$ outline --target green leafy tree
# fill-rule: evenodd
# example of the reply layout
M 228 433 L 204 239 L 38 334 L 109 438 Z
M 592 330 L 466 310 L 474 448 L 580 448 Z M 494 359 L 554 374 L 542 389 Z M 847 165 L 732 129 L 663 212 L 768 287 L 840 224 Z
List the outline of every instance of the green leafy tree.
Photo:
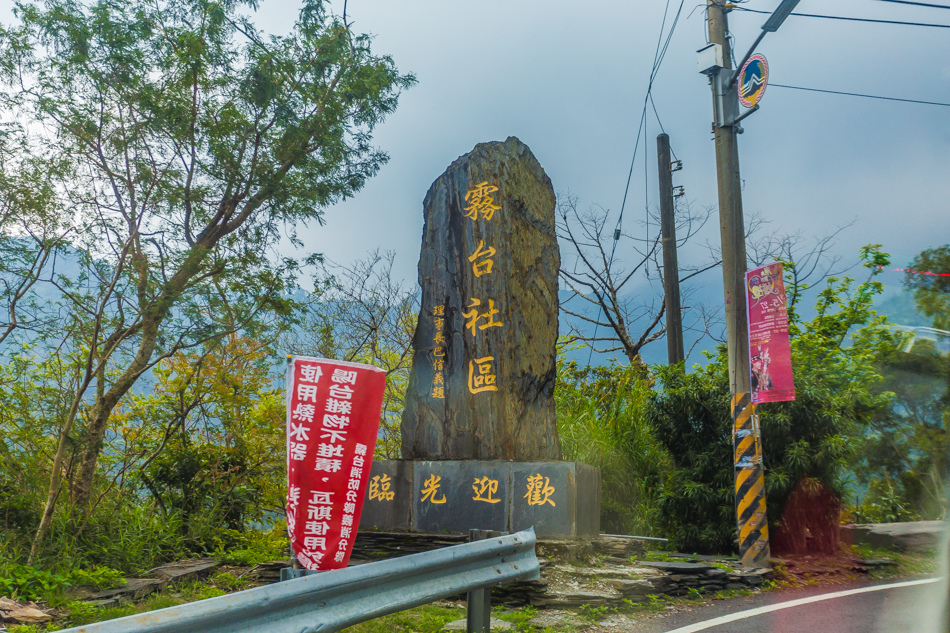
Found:
M 919 311 L 933 320 L 933 327 L 944 330 L 950 330 L 950 244 L 921 251 L 910 265 L 911 272 L 906 275 L 904 282 L 905 288 L 912 290 Z
M 183 534 L 196 541 L 193 546 L 206 545 L 219 527 L 242 532 L 250 521 L 260 522 L 273 513 L 282 513 L 285 475 L 284 444 L 284 407 L 282 391 L 276 387 L 272 374 L 272 353 L 268 346 L 244 337 L 230 336 L 225 344 L 210 346 L 202 352 L 179 353 L 156 368 L 156 383 L 151 393 L 135 396 L 113 416 L 117 434 L 110 452 L 131 464 L 129 488 L 147 490 L 162 516 L 174 516 L 180 523 Z
M 53 332 L 71 331 L 67 344 L 82 355 L 82 375 L 60 429 L 44 511 L 32 548 L 35 556 L 49 527 L 60 490 L 68 445 L 78 443 L 71 479 L 72 503 L 88 509 L 110 416 L 139 378 L 164 358 L 243 329 L 290 308 L 281 292 L 292 285 L 299 263 L 276 251 L 285 233 L 297 245 L 295 226 L 322 220 L 322 208 L 358 191 L 388 157 L 370 144 L 373 127 L 395 109 L 400 91 L 413 83 L 413 76 L 399 74 L 391 58 L 372 54 L 369 36 L 356 35 L 319 0 L 306 0 L 290 35 L 264 37 L 243 13 L 254 1 L 168 0 L 100 0 L 86 5 L 68 0 L 50 0 L 41 4 L 16 3 L 17 24 L 0 30 L 0 99 L 20 162 L 43 161 L 56 168 L 45 171 L 54 199 L 44 208 L 68 212 L 82 271 L 78 278 L 55 274 L 50 279 L 62 301 Z
M 376 458 L 393 459 L 400 457 L 401 447 L 400 427 L 412 356 L 412 340 L 416 326 L 418 303 L 417 294 L 391 277 L 395 252 L 381 253 L 377 250 L 348 266 L 329 263 L 323 265 L 317 288 L 301 313 L 299 326 L 289 329 L 282 339 L 283 348 L 292 353 L 370 364 L 386 371 L 386 389 L 384 393 L 380 430 L 376 448 Z
M 941 351 L 937 343 L 927 338 L 911 338 L 881 358 L 879 367 L 884 379 L 880 389 L 894 394 L 893 405 L 876 416 L 864 440 L 856 465 L 859 482 L 864 490 L 863 499 L 858 510 L 863 519 L 880 522 L 942 518 L 947 510 L 947 486 L 950 473 L 950 356 Z M 909 265 L 904 281 L 905 288 L 912 290 L 918 311 L 932 319 L 935 329 L 950 329 L 950 244 L 924 250 Z
M 872 279 L 885 256 L 872 246 L 862 250 L 862 259 L 871 272 L 870 279 L 858 285 L 850 278 L 829 277 L 817 300 L 816 317 L 804 323 L 792 312 L 790 327 L 796 401 L 761 405 L 759 411 L 763 440 L 769 520 L 779 526 L 790 495 L 801 482 L 817 482 L 841 499 L 857 443 L 874 416 L 890 406 L 890 394 L 876 388 L 882 379 L 875 362 L 895 344 L 889 331 L 871 305 L 884 286 Z M 664 389 L 653 396 L 649 416 L 659 439 L 672 456 L 674 467 L 660 500 L 661 514 L 677 547 L 698 551 L 730 551 L 736 548 L 732 443 L 725 352 L 722 348 L 710 365 L 687 376 L 673 368 L 658 369 Z
M 947 509 L 947 485 L 950 479 L 950 355 L 940 352 L 931 340 L 922 339 L 915 342 L 909 351 L 903 345 L 882 357 L 879 367 L 884 380 L 880 388 L 894 394 L 893 405 L 874 417 L 866 435 L 856 464 L 859 481 L 867 490 L 859 509 L 862 519 L 874 522 L 884 522 L 943 518 Z

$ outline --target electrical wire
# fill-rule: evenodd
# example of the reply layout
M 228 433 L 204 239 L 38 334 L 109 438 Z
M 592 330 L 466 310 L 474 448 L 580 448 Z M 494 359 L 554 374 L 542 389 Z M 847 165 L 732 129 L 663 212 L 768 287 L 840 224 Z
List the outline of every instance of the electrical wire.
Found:
M 950 29 L 950 24 L 943 24 L 925 23 L 901 21 L 863 18 L 800 13 L 791 13 L 790 16 L 817 18 L 836 20 L 884 24 L 940 28 L 945 28 Z M 734 10 L 770 15 L 773 12 L 744 8 L 746 7 L 736 7 Z
M 681 0 L 665 41 L 663 40 L 663 36 L 668 15 L 670 0 L 667 0 L 659 34 L 653 63 L 644 100 L 633 153 L 626 183 L 625 190 L 614 233 L 615 237 L 622 228 L 623 217 L 641 137 L 644 133 L 646 123 L 647 105 L 652 102 L 652 86 L 668 49 L 672 37 L 681 15 L 685 0 Z M 608 274 L 612 265 L 619 240 L 614 239 L 607 267 Z M 591 346 L 590 354 L 588 360 L 589 366 L 594 348 Z M 597 325 L 595 324 L 594 336 L 596 337 Z M 654 112 L 657 112 L 654 103 Z
M 664 12 L 664 18 L 658 40 L 657 49 L 648 84 L 633 154 L 626 184 L 625 191 L 615 231 L 620 230 L 627 200 L 635 162 L 638 151 L 640 138 L 644 131 L 647 104 L 651 102 L 652 96 L 652 87 L 658 72 L 667 52 L 671 39 L 679 20 L 685 1 L 681 0 L 679 7 L 673 20 L 665 41 L 663 42 L 663 28 L 666 21 L 667 11 Z M 615 240 L 609 260 L 609 264 L 612 263 L 618 241 Z M 660 42 L 664 43 L 661 49 Z M 669 3 L 667 1 L 667 10 Z
M 810 88 L 772 83 L 768 83 L 769 87 L 775 87 L 813 92 L 833 94 L 883 100 L 919 104 L 950 107 L 950 103 L 936 102 L 911 99 L 899 98 L 848 92 Z
M 910 0 L 876 0 L 879 1 L 893 3 L 898 4 L 918 6 L 930 8 L 950 9 L 950 6 L 946 5 L 912 1 Z

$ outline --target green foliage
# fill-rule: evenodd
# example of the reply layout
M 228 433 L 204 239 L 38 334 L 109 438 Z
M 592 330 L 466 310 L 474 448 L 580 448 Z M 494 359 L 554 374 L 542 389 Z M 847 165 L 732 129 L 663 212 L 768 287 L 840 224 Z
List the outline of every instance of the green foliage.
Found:
M 608 533 L 654 535 L 658 511 L 656 500 L 664 472 L 668 465 L 668 457 L 654 438 L 645 418 L 646 404 L 650 388 L 639 368 L 618 366 L 579 368 L 576 362 L 566 360 L 562 352 L 558 359 L 558 382 L 555 391 L 558 431 L 565 459 L 581 461 L 602 469 L 602 505 L 601 530 Z
M 919 311 L 932 319 L 934 328 L 950 331 L 950 275 L 950 244 L 924 250 L 911 263 L 903 285 L 914 292 L 914 298 Z
M 877 316 L 870 305 L 884 287 L 871 279 L 856 286 L 853 279 L 831 277 L 819 294 L 814 318 L 805 324 L 791 314 L 792 362 L 796 384 L 796 401 L 770 404 L 758 408 L 764 443 L 769 520 L 773 525 L 780 521 L 785 504 L 796 485 L 807 478 L 842 496 L 859 437 L 875 417 L 890 405 L 890 394 L 876 388 L 882 379 L 874 363 L 895 343 L 881 317 Z M 727 552 L 736 549 L 731 426 L 725 349 L 721 347 L 714 361 L 686 376 L 675 368 L 657 368 L 664 389 L 651 397 L 649 418 L 660 442 L 670 452 L 675 467 L 667 479 L 660 499 L 661 517 L 672 546 L 682 551 Z M 869 246 L 861 253 L 872 277 L 884 255 Z
M 910 338 L 880 359 L 879 370 L 884 379 L 879 391 L 893 393 L 893 405 L 875 416 L 864 438 L 855 465 L 863 496 L 855 510 L 862 520 L 880 522 L 911 520 L 918 518 L 937 519 L 945 517 L 948 509 L 947 491 L 950 480 L 950 355 L 941 352 L 932 340 Z M 935 328 L 950 329 L 950 278 L 944 274 L 950 271 L 950 245 L 923 250 L 912 262 L 904 281 L 905 287 L 913 290 L 918 310 L 932 319 Z
M 250 530 L 243 532 L 220 530 L 217 535 L 220 540 L 218 548 L 211 555 L 229 565 L 244 566 L 251 566 L 276 560 L 289 558 L 289 543 L 285 522 L 279 521 L 271 530 L 267 531 Z
M 70 574 L 72 582 L 78 585 L 82 585 L 89 586 L 99 591 L 115 587 L 122 584 L 124 579 L 121 571 L 101 566 L 97 566 L 91 570 L 75 569 Z
M 121 438 L 112 423 L 135 386 L 159 362 L 186 351 L 222 344 L 237 331 L 254 340 L 285 327 L 296 304 L 289 298 L 308 259 L 287 257 L 279 248 L 286 236 L 298 247 L 297 227 L 322 220 L 324 208 L 359 191 L 388 158 L 371 144 L 374 127 L 395 110 L 400 92 L 414 83 L 414 77 L 399 73 L 391 58 L 372 54 L 369 36 L 356 34 L 320 0 L 306 0 L 288 35 L 263 36 L 246 13 L 258 3 L 205 0 L 18 1 L 12 25 L 0 27 L 0 106 L 6 114 L 0 146 L 0 260 L 0 313 L 24 318 L 0 324 L 0 339 L 30 341 L 38 359 L 62 359 L 58 395 L 26 410 L 58 410 L 43 422 L 39 461 L 46 464 L 47 483 L 38 487 L 42 509 L 29 558 L 42 556 L 59 503 L 73 504 L 73 530 L 81 533 L 103 497 L 151 459 L 144 444 L 112 451 Z M 228 472 L 228 500 L 217 483 L 188 479 L 187 468 L 168 474 L 165 487 L 153 495 L 160 510 L 180 513 L 188 531 L 197 507 L 181 490 L 194 483 L 200 497 L 212 496 L 221 520 L 235 526 L 254 511 L 247 479 L 260 475 L 252 446 L 229 445 L 226 428 L 224 446 L 177 447 L 184 463 L 215 464 L 217 476 Z M 19 528 L 36 522 L 36 499 L 8 507 Z
M 729 414 L 729 390 L 724 349 L 718 357 L 704 369 L 696 367 L 689 375 L 677 367 L 656 367 L 656 372 L 664 391 L 652 394 L 648 415 L 657 438 L 672 457 L 672 468 L 664 482 L 659 499 L 659 517 L 660 532 L 671 541 L 670 546 L 679 551 L 714 552 L 728 552 L 734 550 L 735 530 L 732 460 L 731 420 Z
M 345 630 L 349 633 L 391 633 L 395 631 L 401 631 L 417 633 L 438 633 L 447 623 L 466 617 L 464 608 L 450 608 L 434 605 L 426 605 L 420 607 L 385 616 L 352 626 Z
M 176 515 L 164 516 L 152 502 L 127 490 L 107 497 L 80 523 L 82 531 L 77 530 L 77 521 L 68 507 L 56 513 L 50 530 L 49 553 L 39 558 L 36 562 L 52 569 L 71 569 L 77 567 L 101 565 L 121 570 L 127 574 L 137 573 L 166 562 L 195 552 L 181 534 L 181 522 Z
M 950 479 L 950 357 L 940 353 L 929 340 L 915 342 L 911 350 L 896 349 L 882 357 L 879 367 L 884 379 L 880 388 L 894 394 L 893 406 L 875 416 L 863 441 L 856 464 L 859 483 L 867 487 L 858 509 L 862 521 L 881 522 L 943 518 L 947 510 L 947 483 Z
M 873 478 L 868 487 L 864 501 L 858 508 L 861 522 L 882 523 L 917 521 L 921 518 L 909 505 L 906 499 L 908 491 L 896 487 L 890 478 Z
M 597 623 L 609 613 L 609 607 L 605 606 L 592 607 L 591 605 L 585 604 L 578 607 L 578 615 L 584 620 L 591 623 Z
M 49 600 L 59 598 L 65 589 L 78 586 L 88 586 L 97 590 L 104 590 L 118 585 L 124 582 L 122 573 L 114 569 L 98 566 L 90 570 L 76 569 L 59 573 L 54 573 L 45 569 L 17 564 L 0 565 L 0 595 L 26 600 Z
M 158 367 L 152 393 L 139 393 L 126 400 L 110 421 L 109 449 L 100 465 L 112 471 L 111 484 L 83 516 L 61 502 L 51 521 L 47 555 L 36 560 L 55 569 L 103 565 L 134 574 L 180 556 L 205 554 L 210 551 L 247 550 L 236 557 L 274 559 L 281 546 L 243 532 L 253 523 L 269 519 L 282 508 L 283 455 L 283 423 L 282 396 L 271 383 L 268 349 L 258 343 L 235 337 L 225 346 L 173 357 Z M 10 458 L 0 461 L 0 484 L 12 493 L 0 501 L 7 527 L 0 535 L 5 560 L 25 562 L 30 538 L 42 509 L 42 496 L 49 465 L 42 457 L 51 444 L 43 435 L 44 425 L 22 416 L 6 444 L 0 443 Z M 17 414 L 13 408 L 27 397 L 19 392 L 21 381 L 0 382 L 0 399 L 11 417 Z M 47 369 L 23 362 L 20 375 L 45 380 Z

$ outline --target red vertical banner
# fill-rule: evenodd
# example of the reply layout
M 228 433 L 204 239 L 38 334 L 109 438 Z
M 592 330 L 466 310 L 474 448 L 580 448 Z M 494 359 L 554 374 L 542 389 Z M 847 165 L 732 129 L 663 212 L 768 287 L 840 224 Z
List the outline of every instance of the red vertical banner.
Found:
M 752 403 L 787 401 L 796 400 L 792 368 L 788 316 L 783 276 L 783 267 L 779 262 L 746 272 L 747 311 L 748 323 Z
M 291 358 L 287 372 L 287 466 L 288 488 L 286 503 L 287 524 L 291 545 L 299 562 L 307 569 L 328 570 L 347 567 L 358 527 L 375 448 L 386 381 L 385 372 L 373 366 L 325 359 L 296 356 Z

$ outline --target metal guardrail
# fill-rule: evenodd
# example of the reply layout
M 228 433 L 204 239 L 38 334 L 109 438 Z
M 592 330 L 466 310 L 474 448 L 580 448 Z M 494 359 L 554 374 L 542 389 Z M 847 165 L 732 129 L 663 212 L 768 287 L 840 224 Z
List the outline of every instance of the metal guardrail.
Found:
M 355 624 L 455 595 L 516 581 L 539 579 L 539 564 L 535 554 L 536 536 L 532 528 L 525 531 L 412 555 L 316 574 L 214 598 L 103 622 L 67 629 L 61 633 L 272 633 L 334 632 Z

